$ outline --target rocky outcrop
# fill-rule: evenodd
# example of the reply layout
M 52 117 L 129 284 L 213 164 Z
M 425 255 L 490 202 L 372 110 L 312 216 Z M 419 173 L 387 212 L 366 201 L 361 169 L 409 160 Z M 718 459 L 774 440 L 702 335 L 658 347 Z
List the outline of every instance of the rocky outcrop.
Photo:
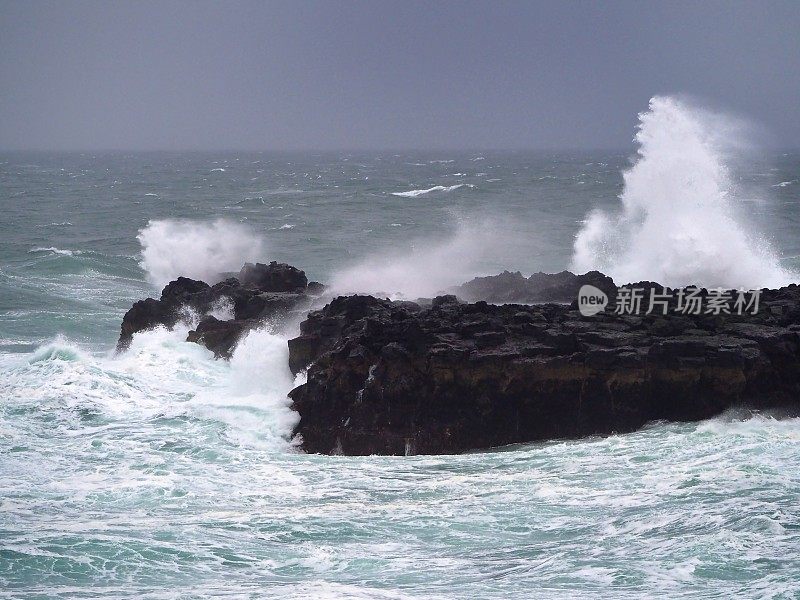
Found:
M 300 419 L 297 429 L 308 452 L 358 454 L 450 453 L 537 440 L 631 431 L 654 419 L 695 420 L 710 417 L 736 404 L 759 408 L 800 405 L 800 288 L 793 286 L 763 293 L 759 312 L 754 315 L 620 315 L 603 313 L 585 318 L 567 304 L 493 305 L 486 302 L 460 303 L 455 296 L 437 297 L 429 307 L 365 296 L 338 297 L 302 322 L 300 336 L 289 342 L 291 370 L 307 369 L 307 382 L 290 392 Z M 521 275 L 504 274 L 494 281 L 520 282 Z M 562 285 L 574 287 L 578 281 L 561 273 Z M 475 291 L 486 279 L 466 284 Z M 586 274 L 603 285 L 604 275 Z
M 256 327 L 259 323 L 253 320 L 242 320 L 238 319 L 226 320 L 220 320 L 210 314 L 201 319 L 196 328 L 188 333 L 187 341 L 201 344 L 213 351 L 218 358 L 230 358 L 237 343 L 246 331 Z
M 579 289 L 584 285 L 589 284 L 605 292 L 613 302 L 616 292 L 616 285 L 611 278 L 597 271 L 591 271 L 579 276 L 566 270 L 556 274 L 535 273 L 526 278 L 519 272 L 505 271 L 499 275 L 478 277 L 453 289 L 454 294 L 467 301 L 485 301 L 495 303 L 512 303 L 571 302 L 577 297 Z
M 237 277 L 230 277 L 212 286 L 204 282 L 181 277 L 169 283 L 163 290 L 159 300 L 150 298 L 136 302 L 123 318 L 117 349 L 121 351 L 128 347 L 135 333 L 161 326 L 172 328 L 181 320 L 193 320 L 212 311 L 230 308 L 233 319 L 223 320 L 210 316 L 203 317 L 195 330 L 189 333 L 188 340 L 205 345 L 219 357 L 227 358 L 244 332 L 267 321 L 277 325 L 301 317 L 325 287 L 313 281 L 310 285 L 304 272 L 286 264 L 272 262 L 268 264 L 245 264 Z
M 450 453 L 546 439 L 631 431 L 654 419 L 695 420 L 710 417 L 732 406 L 800 408 L 800 288 L 794 285 L 776 290 L 762 290 L 758 312 L 736 315 L 732 298 L 716 313 L 680 314 L 678 298 L 699 297 L 710 303 L 714 295 L 708 290 L 665 290 L 652 281 L 631 285 L 646 292 L 673 292 L 668 305 L 649 314 L 615 314 L 614 307 L 630 300 L 600 272 L 521 275 L 507 272 L 493 277 L 476 278 L 447 295 L 417 303 L 358 295 L 335 298 L 322 308 L 324 285 L 310 282 L 298 268 L 276 263 L 247 265 L 236 275 L 213 285 L 181 277 L 165 286 L 159 299 L 137 301 L 123 319 L 118 348 L 124 349 L 136 332 L 159 326 L 172 327 L 190 311 L 197 325 L 187 339 L 205 345 L 219 357 L 229 357 L 244 332 L 267 321 L 300 323 L 300 335 L 289 341 L 289 366 L 295 373 L 307 369 L 307 382 L 289 393 L 300 418 L 296 431 L 308 452 L 355 454 Z M 605 312 L 584 317 L 577 309 L 577 290 L 588 283 L 610 297 Z M 228 305 L 232 318 L 225 320 L 208 313 L 223 314 L 222 305 Z
M 308 281 L 304 272 L 287 264 L 273 262 L 268 265 L 260 263 L 246 263 L 241 269 L 237 278 L 242 286 L 269 292 L 304 292 L 308 286 Z

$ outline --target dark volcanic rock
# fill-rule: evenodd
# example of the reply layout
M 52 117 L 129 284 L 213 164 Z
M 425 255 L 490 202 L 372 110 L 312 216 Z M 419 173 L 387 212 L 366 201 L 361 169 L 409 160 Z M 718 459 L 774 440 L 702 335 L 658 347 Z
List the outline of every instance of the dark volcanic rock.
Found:
M 209 285 L 204 282 L 183 277 L 178 277 L 178 279 L 167 284 L 162 291 L 161 297 L 161 301 L 171 306 L 185 306 L 200 307 L 209 301 L 211 288 Z
M 294 318 L 300 318 L 323 289 L 322 284 L 317 283 L 310 290 L 304 272 L 289 265 L 273 262 L 269 264 L 245 264 L 238 277 L 230 277 L 212 286 L 204 282 L 180 277 L 166 285 L 159 300 L 150 298 L 136 302 L 124 316 L 117 348 L 121 351 L 128 347 L 135 333 L 161 326 L 171 328 L 187 316 L 188 311 L 200 316 L 211 311 L 223 303 L 232 307 L 234 319 L 225 321 L 210 317 L 203 318 L 195 331 L 190 332 L 187 340 L 204 344 L 219 357 L 229 357 L 236 343 L 244 332 L 266 321 L 278 326 Z
M 152 329 L 160 325 L 172 328 L 179 318 L 176 311 L 169 305 L 153 298 L 148 298 L 134 303 L 125 315 L 121 327 L 121 333 L 117 346 L 118 350 L 128 348 L 133 334 L 140 331 Z
M 150 298 L 135 302 L 131 309 L 124 315 L 117 349 L 121 350 L 127 348 L 134 334 L 140 331 L 149 330 L 161 325 L 171 329 L 181 319 L 182 311 L 187 308 L 197 311 L 204 311 L 208 309 L 215 298 L 211 287 L 204 282 L 180 277 L 166 285 L 162 292 L 160 300 Z
M 267 265 L 260 263 L 246 263 L 241 270 L 237 278 L 244 287 L 253 287 L 265 292 L 285 292 L 306 291 L 308 281 L 304 272 L 290 265 L 273 261 Z
M 301 323 L 301 335 L 289 342 L 291 370 L 308 369 L 307 383 L 290 392 L 301 418 L 297 428 L 307 452 L 366 454 L 447 453 L 543 439 L 631 431 L 654 419 L 695 420 L 709 417 L 738 404 L 759 408 L 800 404 L 800 288 L 791 286 L 762 294 L 762 308 L 757 315 L 701 315 L 635 316 L 606 314 L 584 317 L 567 305 L 492 305 L 485 302 L 461 303 L 446 297 L 437 299 L 427 308 L 364 296 L 339 297 Z
M 199 343 L 212 350 L 217 358 L 230 358 L 236 344 L 244 332 L 254 327 L 256 323 L 250 320 L 220 320 L 212 316 L 205 316 L 199 323 L 196 329 L 188 333 L 187 341 Z
M 468 301 L 477 301 L 482 300 L 495 303 L 530 303 L 553 302 L 569 303 L 576 299 L 581 286 L 588 284 L 602 290 L 613 300 L 616 296 L 616 286 L 611 278 L 597 271 L 591 271 L 581 275 L 576 275 L 566 270 L 556 274 L 536 273 L 526 278 L 519 272 L 506 271 L 498 275 L 476 278 L 454 289 L 456 295 Z
M 235 318 L 240 319 L 251 319 L 268 320 L 298 309 L 310 307 L 310 297 L 301 293 L 263 292 L 247 296 L 235 302 Z

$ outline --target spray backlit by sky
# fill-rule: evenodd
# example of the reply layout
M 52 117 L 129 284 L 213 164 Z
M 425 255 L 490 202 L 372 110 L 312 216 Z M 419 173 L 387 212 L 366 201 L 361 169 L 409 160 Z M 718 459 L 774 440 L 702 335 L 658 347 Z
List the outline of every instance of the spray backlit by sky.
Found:
M 619 283 L 653 280 L 671 287 L 698 284 L 709 287 L 776 287 L 789 283 L 793 277 L 780 266 L 768 243 L 746 225 L 746 215 L 736 214 L 734 189 L 723 158 L 725 151 L 738 145 L 738 129 L 729 118 L 694 108 L 673 97 L 653 97 L 648 111 L 641 114 L 636 141 L 639 145 L 637 161 L 624 175 L 625 188 L 620 198 L 621 212 L 617 214 L 601 211 L 591 212 L 576 239 L 572 269 L 579 272 L 595 269 L 608 273 Z

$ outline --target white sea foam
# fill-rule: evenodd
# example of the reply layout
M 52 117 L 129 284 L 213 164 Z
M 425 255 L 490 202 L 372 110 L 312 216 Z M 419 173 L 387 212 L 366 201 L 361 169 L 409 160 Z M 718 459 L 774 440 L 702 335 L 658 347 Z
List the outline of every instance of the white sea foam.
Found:
M 227 271 L 238 271 L 244 262 L 263 259 L 265 252 L 262 240 L 244 225 L 220 219 L 210 222 L 168 220 L 152 220 L 139 233 L 137 237 L 142 247 L 141 267 L 146 271 L 148 280 L 159 288 L 180 275 L 213 283 L 220 280 L 220 274 Z
M 392 192 L 392 195 L 402 197 L 407 197 L 412 198 L 438 191 L 445 192 L 449 192 L 464 187 L 475 187 L 470 184 L 454 184 L 456 185 L 446 186 L 438 185 L 425 189 L 418 189 L 402 192 Z
M 229 434 L 236 442 L 261 447 L 284 447 L 299 417 L 289 406 L 288 392 L 294 387 L 294 378 L 288 367 L 288 348 L 286 339 L 262 329 L 250 332 L 236 347 L 224 379 L 217 388 L 203 391 L 195 395 L 191 402 L 195 414 L 216 419 L 229 425 Z
M 698 424 L 656 424 L 636 433 L 508 447 L 502 451 L 449 456 L 377 457 L 334 457 L 294 454 L 288 438 L 298 417 L 289 408 L 285 390 L 296 383 L 286 367 L 286 340 L 261 330 L 248 335 L 229 363 L 184 340 L 185 328 L 137 333 L 129 351 L 119 356 L 93 356 L 61 338 L 6 367 L 0 385 L 6 410 L 0 411 L 0 438 L 3 444 L 3 515 L 15 528 L 5 541 L 10 567 L 0 577 L 7 590 L 20 581 L 17 572 L 30 573 L 58 597 L 85 589 L 54 570 L 52 557 L 65 557 L 68 569 L 88 568 L 102 560 L 103 589 L 133 589 L 132 594 L 167 599 L 179 592 L 196 597 L 235 597 L 243 589 L 258 589 L 267 597 L 418 598 L 445 578 L 464 597 L 502 597 L 522 597 L 541 581 L 551 582 L 543 597 L 594 595 L 616 598 L 631 597 L 618 583 L 636 577 L 634 595 L 701 597 L 710 584 L 708 575 L 744 559 L 749 567 L 749 581 L 724 576 L 713 580 L 718 595 L 797 597 L 795 514 L 800 421 L 752 416 L 741 420 L 723 416 Z M 408 531 L 426 530 L 428 538 L 446 539 L 459 525 L 458 543 L 433 545 L 409 538 Z M 131 568 L 164 582 L 157 593 L 129 578 Z M 529 545 L 507 541 L 535 539 L 545 551 L 534 556 Z M 409 569 L 425 563 L 413 588 L 407 586 Z M 359 535 L 353 543 L 341 544 L 342 533 Z M 269 582 L 264 573 L 282 575 Z M 434 591 L 433 597 L 455 597 Z
M 234 319 L 234 305 L 231 299 L 226 296 L 222 296 L 212 304 L 211 309 L 208 314 L 220 320 L 227 320 Z
M 698 284 L 710 287 L 773 287 L 787 284 L 794 277 L 779 265 L 777 258 L 767 242 L 754 233 L 736 212 L 735 191 L 724 158 L 741 145 L 741 127 L 731 118 L 694 108 L 672 97 L 653 97 L 647 112 L 641 113 L 636 140 L 639 145 L 637 161 L 625 174 L 620 214 L 597 210 L 589 215 L 575 241 L 571 269 L 578 272 L 599 268 L 621 283 L 649 280 L 672 286 Z
M 187 415 L 223 423 L 228 441 L 253 447 L 286 450 L 290 445 L 290 437 L 297 420 L 297 414 L 289 408 L 288 392 L 298 383 L 289 370 L 287 339 L 264 330 L 251 331 L 237 346 L 230 361 L 215 360 L 212 353 L 200 345 L 184 341 L 189 327 L 180 323 L 171 332 L 162 327 L 134 335 L 129 350 L 119 355 L 93 356 L 65 338 L 59 338 L 37 349 L 26 361 L 7 371 L 0 391 L 50 410 L 58 407 L 102 412 L 114 417 L 134 413 L 147 417 L 159 414 L 174 416 Z

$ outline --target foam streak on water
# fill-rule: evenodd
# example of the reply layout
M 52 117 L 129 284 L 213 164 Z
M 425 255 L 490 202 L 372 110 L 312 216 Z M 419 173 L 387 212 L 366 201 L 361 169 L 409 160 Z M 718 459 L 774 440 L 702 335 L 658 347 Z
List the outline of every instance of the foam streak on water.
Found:
M 486 453 L 443 457 L 318 457 L 294 452 L 288 439 L 295 418 L 285 403 L 285 390 L 293 384 L 283 361 L 286 347 L 266 331 L 251 335 L 229 365 L 213 360 L 204 349 L 180 341 L 182 332 L 157 331 L 138 336 L 124 358 L 94 358 L 61 340 L 42 348 L 28 361 L 13 365 L 5 382 L 0 444 L 6 463 L 3 496 L 0 582 L 2 589 L 65 598 L 88 586 L 96 598 L 224 596 L 366 598 L 488 598 L 569 596 L 634 598 L 657 593 L 671 597 L 730 597 L 743 593 L 787 597 L 799 592 L 800 511 L 797 503 L 800 419 L 728 415 L 697 425 L 656 425 L 632 435 L 532 445 Z

